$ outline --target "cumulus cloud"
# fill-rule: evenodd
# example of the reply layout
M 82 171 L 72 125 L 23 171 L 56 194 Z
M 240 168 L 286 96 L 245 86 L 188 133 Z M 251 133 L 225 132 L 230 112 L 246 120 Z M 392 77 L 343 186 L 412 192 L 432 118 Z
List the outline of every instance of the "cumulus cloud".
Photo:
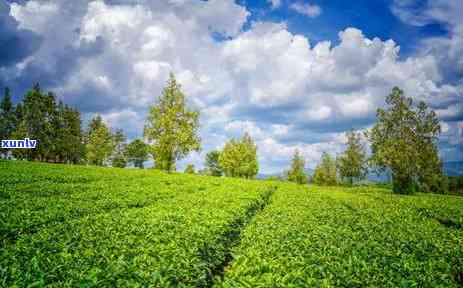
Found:
M 123 128 L 130 138 L 141 136 L 148 105 L 152 104 L 160 94 L 170 71 L 175 73 L 192 107 L 201 111 L 201 136 L 203 140 L 203 151 L 192 155 L 182 163 L 193 162 L 199 167 L 207 150 L 220 149 L 228 138 L 241 136 L 247 130 L 257 141 L 263 172 L 274 172 L 286 165 L 294 150 L 298 148 L 314 166 L 323 151 L 338 153 L 343 146 L 343 132 L 349 128 L 363 129 L 374 121 L 376 107 L 383 105 L 385 97 L 394 85 L 402 87 L 408 95 L 420 100 L 425 100 L 436 109 L 443 121 L 449 121 L 449 130 L 455 130 L 450 121 L 461 116 L 461 99 L 463 88 L 457 83 L 449 83 L 441 68 L 441 59 L 434 54 L 425 53 L 404 59 L 399 58 L 400 48 L 393 40 L 366 37 L 358 28 L 347 28 L 339 33 L 339 45 L 326 41 L 313 44 L 307 37 L 291 33 L 286 24 L 255 21 L 246 31 L 242 30 L 251 12 L 231 0 L 213 0 L 207 1 L 179 0 L 150 1 L 146 0 L 82 1 L 56 0 L 45 2 L 31 0 L 23 4 L 11 4 L 11 13 L 17 29 L 31 29 L 43 39 L 40 48 L 16 65 L 9 67 L 0 74 L 4 80 L 25 88 L 33 82 L 40 81 L 46 89 L 52 89 L 68 103 L 78 107 L 88 116 L 98 112 L 115 128 Z M 218 32 L 222 37 L 221 41 L 215 40 Z M 461 45 L 455 42 L 455 54 Z M 300 4 L 308 14 L 307 5 Z
M 0 68 L 15 64 L 33 53 L 40 45 L 40 37 L 32 31 L 26 27 L 22 27 L 20 23 L 11 14 L 11 7 L 3 0 L 0 4 L 0 55 L 1 53 L 0 62 Z
M 438 24 L 443 26 L 447 31 L 447 35 L 435 37 L 426 38 L 421 41 L 417 57 L 421 58 L 426 57 L 435 63 L 437 74 L 441 77 L 441 81 L 444 82 L 440 89 L 435 89 L 432 82 L 422 89 L 432 92 L 437 103 L 436 112 L 439 117 L 448 121 L 444 126 L 446 130 L 441 140 L 443 157 L 453 160 L 461 160 L 461 156 L 457 156 L 462 151 L 461 144 L 454 140 L 459 137 L 461 122 L 463 118 L 463 107 L 462 103 L 463 87 L 463 19 L 460 12 L 463 11 L 463 2 L 458 0 L 430 0 L 426 1 L 406 0 L 395 0 L 391 7 L 391 11 L 405 23 L 417 26 L 425 26 L 431 24 Z
M 448 36 L 427 38 L 422 41 L 421 55 L 433 55 L 438 61 L 440 70 L 444 77 L 450 81 L 460 82 L 463 77 L 463 18 L 461 14 L 463 10 L 463 1 L 455 0 L 445 0 L 425 1 L 425 4 L 418 5 L 423 1 L 403 0 L 395 0 L 391 8 L 392 12 L 400 18 L 404 22 L 411 25 L 420 26 L 436 23 L 444 25 L 448 31 Z M 409 8 L 414 5 L 414 9 Z
M 313 4 L 305 4 L 301 2 L 297 2 L 290 5 L 290 8 L 298 13 L 309 17 L 312 18 L 318 17 L 322 12 L 322 10 L 320 6 Z

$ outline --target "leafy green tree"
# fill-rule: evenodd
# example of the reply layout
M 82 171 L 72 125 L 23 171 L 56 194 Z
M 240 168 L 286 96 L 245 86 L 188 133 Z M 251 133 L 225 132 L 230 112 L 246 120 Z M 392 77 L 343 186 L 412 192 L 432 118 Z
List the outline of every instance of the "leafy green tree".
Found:
M 192 151 L 200 151 L 200 139 L 198 134 L 199 126 L 199 112 L 191 110 L 187 106 L 184 95 L 172 72 L 167 84 L 157 102 L 150 109 L 146 125 L 144 131 L 144 135 L 147 140 L 151 142 L 151 152 L 155 161 L 155 168 L 168 171 L 174 171 L 176 166 L 176 161 L 185 157 Z
M 409 194 L 419 189 L 423 191 L 445 192 L 445 180 L 443 176 L 442 165 L 438 155 L 437 138 L 441 130 L 440 124 L 434 111 L 430 110 L 423 101 L 415 107 L 411 98 L 405 97 L 403 91 L 394 86 L 391 93 L 386 99 L 387 109 L 377 109 L 377 121 L 374 127 L 366 134 L 371 143 L 372 156 L 370 161 L 373 166 L 380 170 L 389 169 L 392 173 L 393 191 L 396 193 Z
M 291 161 L 291 166 L 288 172 L 287 173 L 287 177 L 288 181 L 293 182 L 300 184 L 306 184 L 308 181 L 308 177 L 306 173 L 305 172 L 305 160 L 298 150 L 296 148 L 296 150 Z
M 195 174 L 196 172 L 195 173 L 195 168 L 193 164 L 188 164 L 185 169 L 184 172 L 184 173 L 189 174 Z
M 253 178 L 257 175 L 258 171 L 257 151 L 257 147 L 248 133 L 245 133 L 242 139 L 237 140 L 233 139 L 226 143 L 224 148 L 220 155 L 219 159 L 219 163 L 223 170 L 226 176 L 230 177 Z
M 94 165 L 101 166 L 105 165 L 111 155 L 114 148 L 113 139 L 109 129 L 104 122 L 101 121 L 99 125 L 95 126 L 90 125 L 88 142 L 86 146 L 86 158 L 89 163 Z M 94 124 L 94 121 L 90 122 Z M 91 129 L 95 128 L 95 130 Z
M 220 165 L 219 161 L 220 155 L 220 151 L 219 151 L 213 150 L 215 151 L 211 151 L 206 154 L 205 165 L 206 173 L 212 176 L 222 176 L 223 172 L 222 168 Z
M 4 96 L 0 104 L 0 140 L 9 139 L 12 135 L 15 129 L 17 120 L 16 118 L 15 109 L 11 99 L 10 89 L 7 86 L 4 91 Z M 8 154 L 8 149 L 0 149 L 0 154 Z
M 139 168 L 142 169 L 144 168 L 144 162 L 148 160 L 149 153 L 148 151 L 149 146 L 139 139 L 136 139 L 127 145 L 125 152 L 126 150 L 126 156 L 128 160 L 129 163 L 133 163 L 134 166 Z
M 328 185 L 332 186 L 338 184 L 336 166 L 336 162 L 328 153 L 324 152 L 321 157 L 321 161 L 315 169 L 313 179 L 313 183 L 319 185 Z
M 101 116 L 100 115 L 96 115 L 96 116 L 92 118 L 89 124 L 89 127 L 88 132 L 95 131 L 102 126 L 105 125 Z
M 18 124 L 19 128 L 14 135 L 19 136 L 26 137 L 37 140 L 37 147 L 34 149 L 28 149 L 25 151 L 14 151 L 15 158 L 17 154 L 22 154 L 27 160 L 49 161 L 54 159 L 54 153 L 57 151 L 54 143 L 55 137 L 53 129 L 53 120 L 55 115 L 56 107 L 55 96 L 51 93 L 46 94 L 42 93 L 39 84 L 36 84 L 33 89 L 29 90 L 23 99 L 20 113 L 21 117 Z
M 81 124 L 81 116 L 79 111 L 70 107 L 65 104 L 63 114 L 64 128 L 65 126 L 64 132 L 62 136 L 66 141 L 64 143 L 64 149 L 63 154 L 65 162 L 70 163 L 76 164 L 82 161 L 84 157 L 85 152 L 84 137 Z
M 111 157 L 111 163 L 112 167 L 125 168 L 127 165 L 127 159 L 125 151 L 127 145 L 126 142 L 127 141 L 126 137 L 121 129 L 118 129 L 112 136 L 113 146 L 114 148 L 113 153 Z
M 367 173 L 367 158 L 366 154 L 365 149 L 361 141 L 361 133 L 356 133 L 352 130 L 347 133 L 347 145 L 346 149 L 343 154 L 338 157 L 337 162 L 339 174 L 342 179 L 347 179 L 351 186 L 355 180 L 361 180 L 365 178 Z

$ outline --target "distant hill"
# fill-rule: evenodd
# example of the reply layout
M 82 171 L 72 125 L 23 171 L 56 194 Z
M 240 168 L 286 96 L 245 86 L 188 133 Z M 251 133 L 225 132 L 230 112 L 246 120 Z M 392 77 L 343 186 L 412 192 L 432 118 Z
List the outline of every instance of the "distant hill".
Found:
M 446 175 L 451 176 L 463 176 L 463 161 L 449 161 L 444 163 L 444 171 Z M 386 182 L 390 181 L 390 175 L 385 173 L 378 174 L 371 172 L 367 176 L 367 180 L 373 182 Z M 255 178 L 260 179 L 265 179 L 272 176 L 277 176 L 275 177 L 281 176 L 281 173 L 267 174 L 261 173 Z M 306 169 L 306 173 L 311 176 L 313 175 L 314 171 L 313 169 Z

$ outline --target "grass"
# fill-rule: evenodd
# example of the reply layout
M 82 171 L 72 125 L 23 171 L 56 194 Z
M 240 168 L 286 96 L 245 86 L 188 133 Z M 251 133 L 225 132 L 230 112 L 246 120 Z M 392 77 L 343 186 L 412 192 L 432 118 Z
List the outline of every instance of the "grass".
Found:
M 301 186 L 288 183 L 257 181 L 179 174 L 168 174 L 153 170 L 137 170 L 0 161 L 0 287 L 18 286 L 83 287 L 343 287 L 457 287 L 463 286 L 463 197 L 421 194 L 410 196 L 392 195 L 388 189 L 368 187 L 333 187 Z

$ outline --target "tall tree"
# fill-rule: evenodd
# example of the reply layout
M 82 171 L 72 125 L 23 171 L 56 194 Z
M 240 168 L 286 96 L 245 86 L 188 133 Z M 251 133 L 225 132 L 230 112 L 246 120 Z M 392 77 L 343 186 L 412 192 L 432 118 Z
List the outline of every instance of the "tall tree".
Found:
M 126 154 L 128 162 L 133 163 L 134 166 L 139 168 L 142 169 L 144 168 L 144 162 L 148 160 L 149 153 L 148 152 L 148 145 L 146 145 L 143 141 L 139 139 L 136 139 L 127 145 L 126 150 Z
M 222 176 L 223 172 L 222 168 L 219 163 L 220 151 L 219 151 L 213 150 L 215 151 L 211 151 L 206 154 L 205 165 L 206 173 L 212 176 Z
M 81 116 L 79 111 L 70 107 L 66 105 L 64 107 L 64 114 L 63 119 L 64 121 L 65 131 L 62 139 L 66 139 L 64 146 L 64 158 L 66 162 L 76 164 L 80 162 L 84 157 L 85 151 L 84 138 L 81 125 Z
M 337 185 L 338 182 L 337 177 L 336 165 L 335 160 L 327 153 L 325 151 L 322 155 L 320 163 L 316 166 L 313 178 L 313 182 L 318 185 Z
M 241 139 L 237 140 L 233 139 L 226 143 L 224 148 L 222 152 L 220 153 L 219 162 L 226 176 L 230 177 L 253 178 L 257 175 L 258 171 L 257 151 L 257 147 L 248 133 L 244 133 L 246 134 Z
M 301 154 L 300 155 L 299 150 L 296 149 L 292 159 L 291 162 L 291 166 L 288 172 L 287 173 L 287 177 L 288 181 L 294 182 L 300 184 L 306 184 L 308 181 L 308 177 L 305 171 L 305 160 Z
M 192 151 L 200 151 L 199 124 L 199 112 L 193 110 L 187 107 L 184 94 L 181 90 L 181 86 L 177 82 L 174 75 L 171 73 L 167 84 L 157 102 L 150 109 L 146 125 L 144 131 L 144 135 L 147 140 L 151 142 L 151 152 L 155 161 L 155 167 L 162 170 L 170 171 L 174 171 L 176 166 L 176 162 L 186 156 Z
M 15 129 L 16 125 L 16 116 L 14 106 L 11 99 L 10 89 L 7 86 L 4 91 L 4 95 L 0 104 L 0 140 L 9 139 L 12 135 Z M 7 154 L 8 149 L 0 149 L 0 154 Z
M 343 154 L 338 157 L 337 162 L 339 174 L 342 179 L 347 179 L 351 186 L 355 180 L 361 180 L 365 178 L 367 173 L 367 159 L 365 149 L 361 141 L 361 133 L 356 133 L 352 130 L 347 133 L 347 145 L 346 149 Z
M 126 147 L 126 137 L 121 129 L 118 129 L 112 136 L 113 146 L 114 148 L 113 153 L 111 157 L 111 165 L 114 167 L 125 168 L 127 165 L 127 159 L 125 151 Z
M 106 164 L 114 148 L 112 136 L 109 129 L 104 122 L 101 121 L 100 125 L 94 126 L 95 130 L 94 131 L 91 125 L 90 125 L 88 142 L 86 146 L 86 157 L 88 162 L 93 165 L 102 166 Z M 94 124 L 94 121 L 90 122 Z
M 392 172 L 393 192 L 407 194 L 412 193 L 417 189 L 440 192 L 445 189 L 442 165 L 438 155 L 437 138 L 441 130 L 440 124 L 434 111 L 430 110 L 424 102 L 415 107 L 411 98 L 405 97 L 403 91 L 394 86 L 391 93 L 386 99 L 387 109 L 377 109 L 377 121 L 374 127 L 366 134 L 371 142 L 372 155 L 371 160 L 372 165 L 380 170 L 388 169 Z
M 17 131 L 16 135 L 26 137 L 37 140 L 37 145 L 35 149 L 29 149 L 26 151 L 21 151 L 20 153 L 25 155 L 27 159 L 32 160 L 47 161 L 53 157 L 53 151 L 55 151 L 53 129 L 53 119 L 56 108 L 55 96 L 51 93 L 43 94 L 38 83 L 36 84 L 33 89 L 29 90 L 22 101 L 21 112 L 21 117 L 19 125 L 22 131 Z

